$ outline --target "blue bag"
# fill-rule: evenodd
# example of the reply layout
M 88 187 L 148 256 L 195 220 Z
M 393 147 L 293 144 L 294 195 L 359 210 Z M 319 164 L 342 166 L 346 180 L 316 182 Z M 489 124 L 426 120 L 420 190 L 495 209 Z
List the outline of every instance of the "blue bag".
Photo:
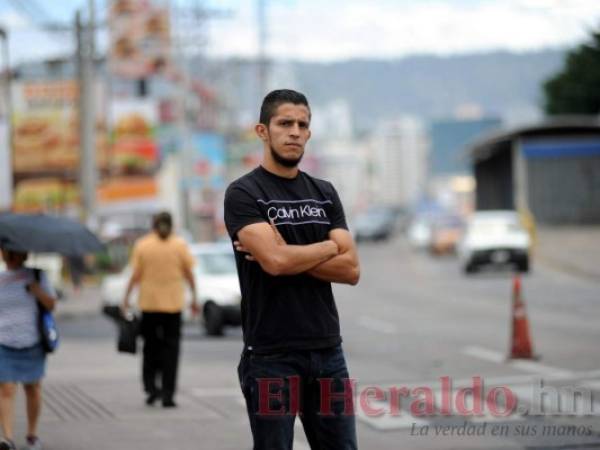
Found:
M 38 315 L 38 327 L 40 334 L 40 342 L 43 348 L 46 353 L 51 353 L 55 351 L 59 344 L 59 335 L 55 320 L 51 312 L 45 309 L 41 303 L 37 302 L 39 312 Z M 41 269 L 34 269 L 34 278 L 39 284 L 41 277 Z

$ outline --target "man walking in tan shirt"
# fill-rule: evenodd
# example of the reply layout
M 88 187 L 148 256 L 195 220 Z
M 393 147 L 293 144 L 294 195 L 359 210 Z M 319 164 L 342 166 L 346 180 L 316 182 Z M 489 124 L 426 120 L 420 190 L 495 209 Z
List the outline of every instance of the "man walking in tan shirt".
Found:
M 129 309 L 129 297 L 134 287 L 139 284 L 138 306 L 142 312 L 141 333 L 144 340 L 142 373 L 144 389 L 147 395 L 146 404 L 151 405 L 161 397 L 163 408 L 175 407 L 174 396 L 175 395 L 180 342 L 181 314 L 184 307 L 184 282 L 187 282 L 192 292 L 192 313 L 197 314 L 199 307 L 192 268 L 194 261 L 184 240 L 172 234 L 172 219 L 169 213 L 163 212 L 156 215 L 153 220 L 153 232 L 139 239 L 134 246 L 131 261 L 133 271 L 128 285 L 123 303 L 123 310 Z M 161 380 L 160 388 L 156 384 L 160 376 Z

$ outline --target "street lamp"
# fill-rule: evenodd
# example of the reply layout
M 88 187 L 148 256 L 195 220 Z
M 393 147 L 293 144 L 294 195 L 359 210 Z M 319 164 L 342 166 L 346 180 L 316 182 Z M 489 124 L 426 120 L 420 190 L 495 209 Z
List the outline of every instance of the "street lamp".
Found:
M 0 37 L 2 48 L 2 56 L 3 78 L 2 76 L 3 117 L 0 118 L 0 211 L 12 209 L 13 191 L 13 154 L 11 121 L 12 115 L 11 86 L 10 87 L 11 78 L 9 58 L 8 33 L 4 28 L 0 27 Z

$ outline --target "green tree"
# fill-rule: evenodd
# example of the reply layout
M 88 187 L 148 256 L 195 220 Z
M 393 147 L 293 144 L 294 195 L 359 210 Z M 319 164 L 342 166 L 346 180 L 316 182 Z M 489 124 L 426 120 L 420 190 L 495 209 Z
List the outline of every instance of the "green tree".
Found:
M 545 109 L 547 114 L 589 114 L 594 115 L 600 113 L 600 30 L 592 33 L 590 41 L 568 52 L 563 70 L 545 82 L 543 87 L 545 96 Z

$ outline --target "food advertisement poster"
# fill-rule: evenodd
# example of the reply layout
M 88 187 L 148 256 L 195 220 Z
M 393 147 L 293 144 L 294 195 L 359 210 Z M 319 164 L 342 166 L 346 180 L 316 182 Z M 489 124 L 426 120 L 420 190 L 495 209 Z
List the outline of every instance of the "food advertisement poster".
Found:
M 109 14 L 110 33 L 109 60 L 110 69 L 113 74 L 124 78 L 139 79 L 164 70 L 169 65 L 170 53 L 170 28 L 168 8 L 160 2 L 147 0 L 113 0 L 110 5 Z
M 99 201 L 105 202 L 123 201 L 155 197 L 159 194 L 155 177 L 160 165 L 159 146 L 157 136 L 158 104 L 156 100 L 139 98 L 113 99 L 110 106 L 109 113 L 110 135 L 109 133 L 110 176 L 103 181 L 99 188 Z
M 72 80 L 56 80 L 52 81 L 30 81 L 13 84 L 12 146 L 13 150 L 13 169 L 15 181 L 13 207 L 18 211 L 35 211 L 39 210 L 54 211 L 77 205 L 78 200 L 78 191 L 76 180 L 79 169 L 79 124 L 77 110 L 78 90 L 77 83 Z M 106 169 L 108 165 L 108 156 L 106 136 L 106 125 L 99 119 L 96 124 L 96 154 L 99 169 Z M 99 93 L 101 85 L 96 86 L 97 97 L 102 97 Z M 99 110 L 103 103 L 98 102 Z

